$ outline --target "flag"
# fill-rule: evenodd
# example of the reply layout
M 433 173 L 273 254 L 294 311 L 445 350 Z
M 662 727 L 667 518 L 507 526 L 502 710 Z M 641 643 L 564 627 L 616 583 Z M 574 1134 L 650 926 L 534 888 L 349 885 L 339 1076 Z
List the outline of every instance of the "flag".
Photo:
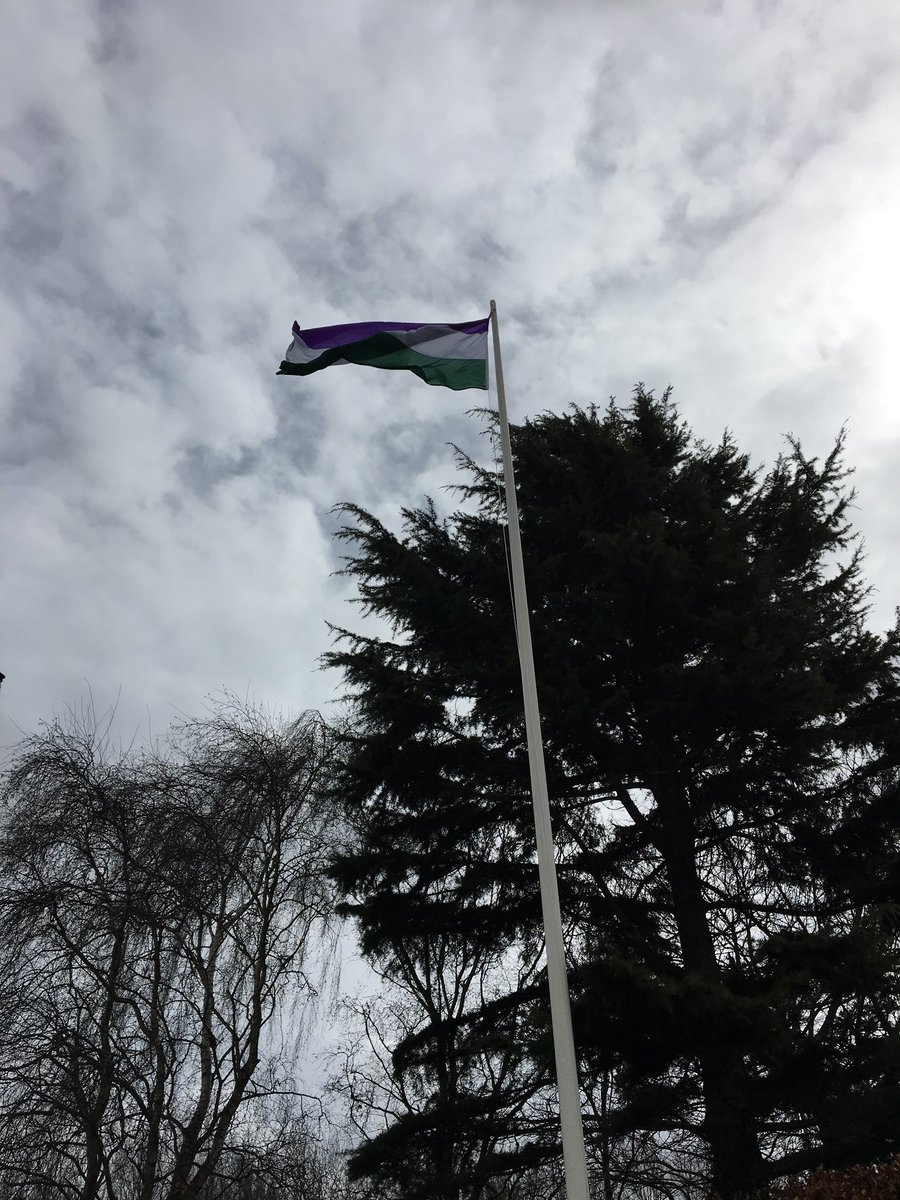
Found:
M 279 369 L 279 374 L 307 375 L 329 366 L 351 363 L 391 370 L 409 370 L 429 384 L 459 390 L 474 388 L 487 389 L 487 333 L 489 317 L 474 321 L 455 324 L 414 324 L 391 322 L 372 322 L 348 324 L 303 330 L 293 323 L 293 340 Z

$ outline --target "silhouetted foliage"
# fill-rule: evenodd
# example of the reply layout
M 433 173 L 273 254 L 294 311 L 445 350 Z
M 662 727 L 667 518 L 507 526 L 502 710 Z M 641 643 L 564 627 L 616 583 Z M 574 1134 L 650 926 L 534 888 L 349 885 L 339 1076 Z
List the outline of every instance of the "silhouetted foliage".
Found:
M 296 1077 L 296 1039 L 309 1019 L 319 988 L 332 902 L 323 868 L 333 816 L 320 797 L 320 778 L 328 753 L 328 732 L 315 714 L 277 722 L 261 711 L 225 702 L 204 719 L 184 723 L 172 744 L 157 752 L 116 751 L 89 712 L 83 720 L 56 721 L 20 747 L 6 779 L 0 863 L 0 1195 L 29 1200 L 57 1197 L 152 1200 L 251 1194 L 280 1168 L 283 1184 L 313 1154 Z M 284 1187 L 282 1195 L 317 1200 L 315 1193 Z
M 513 430 L 542 713 L 594 1184 L 604 1200 L 649 1195 L 734 1197 L 782 1174 L 887 1155 L 900 1146 L 900 1033 L 897 1026 L 898 912 L 898 631 L 881 638 L 868 629 L 858 546 L 851 530 L 842 438 L 821 462 L 793 443 L 768 471 L 756 471 L 727 435 L 717 447 L 697 442 L 671 405 L 638 389 L 632 406 L 544 415 Z M 379 1015 L 380 1058 L 361 1044 L 353 1064 L 369 1063 L 368 1123 L 352 1163 L 356 1173 L 413 1196 L 477 1199 L 514 1193 L 531 1170 L 552 1170 L 558 1154 L 528 777 L 497 476 L 465 459 L 467 508 L 442 521 L 432 505 L 405 511 L 402 537 L 359 508 L 347 506 L 348 569 L 365 607 L 393 631 L 380 637 L 341 631 L 328 661 L 343 672 L 356 710 L 335 790 L 355 835 L 332 866 L 366 954 L 397 991 L 399 1009 Z

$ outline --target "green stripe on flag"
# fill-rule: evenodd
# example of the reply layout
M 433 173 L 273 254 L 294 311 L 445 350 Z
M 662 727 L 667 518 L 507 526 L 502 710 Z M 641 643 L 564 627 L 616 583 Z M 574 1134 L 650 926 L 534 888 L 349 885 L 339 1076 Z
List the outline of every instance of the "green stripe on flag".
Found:
M 485 359 L 462 359 L 436 358 L 410 348 L 389 333 L 381 333 L 365 339 L 325 350 L 310 363 L 293 363 L 286 360 L 281 363 L 279 374 L 308 375 L 341 361 L 388 370 L 408 370 L 429 384 L 459 390 L 475 388 L 487 390 L 486 363 Z

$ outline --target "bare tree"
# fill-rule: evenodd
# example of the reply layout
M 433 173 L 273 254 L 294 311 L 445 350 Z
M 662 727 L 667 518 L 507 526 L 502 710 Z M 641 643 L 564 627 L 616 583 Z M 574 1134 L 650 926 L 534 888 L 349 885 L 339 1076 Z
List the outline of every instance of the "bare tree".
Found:
M 105 729 L 92 720 L 55 721 L 23 746 L 7 776 L 0 856 L 0 1058 L 0 1188 L 29 1200 L 64 1196 L 79 1200 L 186 1200 L 218 1194 L 242 1162 L 248 1177 L 284 1131 L 267 1126 L 266 1102 L 280 1096 L 295 1104 L 303 1096 L 296 1079 L 298 1036 L 307 1026 L 322 984 L 330 938 L 331 894 L 323 868 L 333 819 L 318 788 L 329 751 L 329 734 L 316 714 L 282 722 L 257 709 L 226 701 L 203 719 L 182 724 L 163 751 L 115 751 Z

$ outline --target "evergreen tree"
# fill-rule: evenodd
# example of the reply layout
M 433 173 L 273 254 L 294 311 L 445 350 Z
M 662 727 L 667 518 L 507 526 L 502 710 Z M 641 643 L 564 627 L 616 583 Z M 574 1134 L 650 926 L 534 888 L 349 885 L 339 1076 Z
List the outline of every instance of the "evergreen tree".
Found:
M 882 639 L 868 630 L 858 544 L 850 528 L 842 438 L 823 461 L 807 458 L 795 441 L 767 473 L 753 469 L 728 435 L 713 448 L 695 440 L 670 403 L 637 389 L 632 406 L 544 415 L 513 430 L 544 735 L 588 1116 L 586 1128 L 598 1186 L 609 1199 L 648 1170 L 682 1196 L 713 1188 L 726 1200 L 789 1171 L 887 1154 L 900 1146 L 900 1034 L 897 1023 L 897 630 Z M 466 458 L 468 510 L 441 521 L 433 505 L 405 512 L 401 538 L 355 506 L 342 533 L 363 606 L 389 623 L 394 636 L 366 637 L 343 631 L 329 661 L 345 672 L 357 714 L 337 784 L 357 836 L 333 865 L 368 954 L 389 979 L 423 964 L 441 941 L 494 966 L 496 983 L 448 1015 L 433 1007 L 395 1047 L 392 1070 L 399 1081 L 418 1070 L 420 1117 L 400 1120 L 359 1150 L 357 1170 L 387 1178 L 400 1158 L 424 1164 L 408 1195 L 485 1197 L 514 1163 L 556 1154 L 547 1083 L 551 1076 L 546 995 L 521 968 L 540 948 L 540 921 L 518 668 L 511 619 L 498 478 Z M 494 1153 L 455 1156 L 460 1112 L 491 1125 Z M 495 1079 L 483 1053 L 493 1040 L 526 1049 L 527 1064 Z M 493 1093 L 465 1109 L 466 1072 L 476 1069 Z M 444 1170 L 439 1188 L 428 1156 L 442 1136 Z M 458 1089 L 451 1096 L 440 1080 L 449 1055 Z

